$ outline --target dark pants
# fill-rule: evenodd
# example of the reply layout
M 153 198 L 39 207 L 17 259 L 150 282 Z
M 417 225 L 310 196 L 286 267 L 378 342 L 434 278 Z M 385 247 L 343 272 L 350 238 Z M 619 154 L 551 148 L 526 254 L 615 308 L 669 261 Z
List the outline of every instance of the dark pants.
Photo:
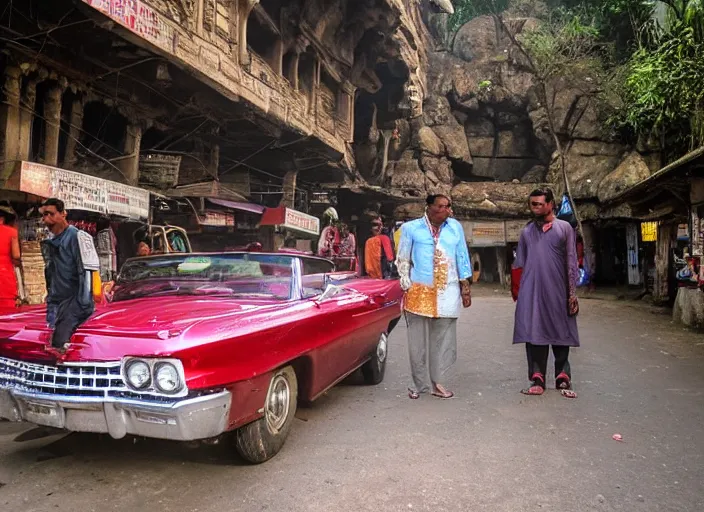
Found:
M 56 348 L 62 348 L 65 344 L 69 342 L 73 334 L 79 326 L 87 320 L 93 312 L 94 308 L 81 305 L 75 297 L 64 301 L 58 304 L 52 304 L 48 305 L 51 315 L 49 322 L 54 324 L 54 331 L 52 337 L 52 346 Z
M 550 348 L 551 346 L 555 360 L 555 377 L 564 372 L 571 379 L 571 371 L 569 361 L 569 346 L 547 345 L 537 345 L 526 343 L 526 350 L 529 380 L 533 380 L 532 378 L 534 374 L 539 373 L 545 380 L 547 373 L 547 367 Z

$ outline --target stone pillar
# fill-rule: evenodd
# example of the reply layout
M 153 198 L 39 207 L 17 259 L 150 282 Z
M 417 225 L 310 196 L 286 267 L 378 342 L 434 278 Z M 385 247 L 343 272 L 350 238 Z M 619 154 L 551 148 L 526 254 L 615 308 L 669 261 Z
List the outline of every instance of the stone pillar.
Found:
M 61 114 L 63 88 L 58 86 L 49 88 L 46 94 L 44 101 L 44 114 L 46 125 L 44 151 L 44 156 L 42 160 L 46 165 L 54 166 L 58 166 L 58 160 Z
M 25 161 L 29 160 L 30 156 L 32 133 L 32 129 L 36 108 L 36 87 L 38 82 L 35 78 L 27 82 L 22 95 L 20 117 L 19 144 L 19 159 Z
M 296 183 L 298 171 L 297 170 L 293 171 L 289 171 L 285 174 L 283 182 L 283 196 L 282 200 L 281 205 L 293 209 L 295 208 L 295 201 Z
M 4 160 L 4 164 L 0 168 L 0 188 L 10 176 L 15 168 L 19 153 L 20 108 L 21 80 L 21 69 L 14 67 L 8 67 L 5 71 L 3 90 L 5 101 L 0 107 L 0 141 L 2 148 L 2 156 Z
M 77 98 L 72 101 L 70 118 L 69 133 L 63 166 L 70 170 L 77 164 L 76 147 L 81 134 L 81 129 L 83 124 L 84 106 L 82 99 Z
M 294 56 L 289 64 L 289 69 L 285 70 L 286 75 L 291 78 L 291 84 L 295 91 L 299 91 L 299 80 L 298 69 L 300 57 L 300 53 L 298 51 L 294 51 Z
M 137 186 L 139 179 L 139 157 L 141 145 L 142 129 L 140 125 L 136 124 L 128 124 L 126 131 L 125 142 L 123 150 L 125 157 L 117 163 L 129 185 Z
M 341 85 L 340 93 L 344 96 L 343 101 L 345 102 L 346 118 L 345 120 L 348 127 L 348 133 L 344 135 L 346 140 L 351 142 L 354 137 L 354 100 L 356 89 L 356 87 L 348 81 L 344 81 Z
M 248 65 L 250 62 L 247 46 L 247 25 L 248 19 L 255 5 L 259 3 L 259 0 L 241 0 L 239 14 L 240 12 L 239 27 L 239 38 L 240 62 L 243 65 Z

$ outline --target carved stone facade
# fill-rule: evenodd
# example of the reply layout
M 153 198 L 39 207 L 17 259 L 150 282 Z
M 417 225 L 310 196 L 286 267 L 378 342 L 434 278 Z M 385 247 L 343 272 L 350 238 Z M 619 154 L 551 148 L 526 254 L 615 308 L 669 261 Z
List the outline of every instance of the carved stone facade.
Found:
M 340 154 L 344 154 L 353 138 L 354 98 L 357 88 L 374 94 L 382 85 L 374 67 L 383 60 L 393 58 L 402 62 L 409 70 L 407 91 L 415 115 L 420 115 L 425 87 L 422 50 L 427 36 L 420 21 L 417 3 L 398 0 L 367 0 L 362 8 L 353 0 L 302 0 L 286 2 L 271 0 L 140 0 L 136 3 L 117 0 L 82 0 L 95 10 L 119 24 L 121 30 L 138 36 L 145 48 L 157 51 L 179 66 L 185 68 L 232 100 L 249 102 L 266 116 L 303 134 L 315 137 Z M 115 9 L 115 4 L 121 4 L 123 9 Z

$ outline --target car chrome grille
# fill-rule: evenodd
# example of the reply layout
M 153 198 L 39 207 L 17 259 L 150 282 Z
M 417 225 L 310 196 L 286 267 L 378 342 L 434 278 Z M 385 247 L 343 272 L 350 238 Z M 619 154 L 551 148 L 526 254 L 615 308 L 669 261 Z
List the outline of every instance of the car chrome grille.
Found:
M 120 362 L 100 363 L 71 363 L 63 365 L 47 365 L 37 364 L 0 357 L 0 388 L 6 388 L 25 392 L 68 397 L 78 397 L 104 399 L 109 398 L 137 399 L 155 401 L 163 401 L 166 397 L 141 394 L 132 391 L 125 384 L 121 375 L 121 366 Z

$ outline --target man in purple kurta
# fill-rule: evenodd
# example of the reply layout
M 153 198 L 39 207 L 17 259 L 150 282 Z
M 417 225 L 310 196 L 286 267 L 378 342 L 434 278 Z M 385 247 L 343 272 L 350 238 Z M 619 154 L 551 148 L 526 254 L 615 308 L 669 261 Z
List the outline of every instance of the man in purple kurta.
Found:
M 524 343 L 526 347 L 529 379 L 532 383 L 530 388 L 521 391 L 525 394 L 540 395 L 544 393 L 550 345 L 554 353 L 556 386 L 567 398 L 577 397 L 572 390 L 570 365 L 568 360 L 570 347 L 579 347 L 579 341 L 576 317 L 578 310 L 576 291 L 578 275 L 575 234 L 569 223 L 555 218 L 553 192 L 548 189 L 539 189 L 532 192 L 529 199 L 534 220 L 522 229 L 512 272 L 512 292 L 517 303 L 516 308 L 513 344 Z

